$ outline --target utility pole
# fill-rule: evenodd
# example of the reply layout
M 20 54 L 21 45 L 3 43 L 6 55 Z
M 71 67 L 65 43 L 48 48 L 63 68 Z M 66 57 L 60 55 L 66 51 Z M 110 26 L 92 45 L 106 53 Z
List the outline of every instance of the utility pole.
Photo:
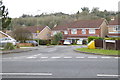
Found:
M 38 43 L 39 46 L 39 36 L 38 35 L 40 32 L 38 29 L 39 26 L 38 21 L 38 17 L 37 20 L 37 32 L 36 30 L 37 34 Z M 40 10 L 37 10 L 37 12 L 38 14 Z

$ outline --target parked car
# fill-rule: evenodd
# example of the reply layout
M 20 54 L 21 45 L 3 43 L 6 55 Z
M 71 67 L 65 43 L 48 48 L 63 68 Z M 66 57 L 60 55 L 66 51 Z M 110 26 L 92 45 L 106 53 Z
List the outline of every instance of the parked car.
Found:
M 32 43 L 33 46 L 38 46 L 38 42 L 37 42 L 33 40 L 29 40 L 25 42 L 28 43 Z
M 62 43 L 66 45 L 71 44 L 71 40 L 64 40 L 64 43 Z
M 3 37 L 5 38 L 0 38 L 0 46 L 3 46 L 8 43 L 13 43 L 11 44 L 16 45 L 16 40 L 10 37 Z
M 81 44 L 82 46 L 82 41 L 84 40 L 81 39 L 77 41 L 77 44 Z

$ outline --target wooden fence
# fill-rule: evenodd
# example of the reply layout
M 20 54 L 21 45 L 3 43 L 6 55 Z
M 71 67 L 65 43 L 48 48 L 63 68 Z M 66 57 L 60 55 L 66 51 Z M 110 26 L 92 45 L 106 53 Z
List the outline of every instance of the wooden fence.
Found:
M 95 47 L 99 49 L 102 48 L 102 49 L 115 50 L 120 50 L 120 40 L 95 40 Z

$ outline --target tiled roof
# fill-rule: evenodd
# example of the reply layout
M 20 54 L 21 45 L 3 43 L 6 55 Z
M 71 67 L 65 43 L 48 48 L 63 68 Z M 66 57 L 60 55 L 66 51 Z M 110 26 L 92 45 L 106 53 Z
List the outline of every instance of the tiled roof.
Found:
M 32 26 L 24 28 L 30 31 L 30 32 L 35 33 L 38 31 L 36 30 L 41 31 L 46 27 L 40 26 Z
M 99 19 L 95 20 L 82 20 L 76 21 L 69 23 L 61 25 L 59 25 L 53 28 L 52 30 L 66 30 L 68 28 L 99 28 L 102 23 L 103 23 L 104 19 Z
M 120 19 L 116 19 L 111 21 L 110 20 L 109 25 L 120 25 Z

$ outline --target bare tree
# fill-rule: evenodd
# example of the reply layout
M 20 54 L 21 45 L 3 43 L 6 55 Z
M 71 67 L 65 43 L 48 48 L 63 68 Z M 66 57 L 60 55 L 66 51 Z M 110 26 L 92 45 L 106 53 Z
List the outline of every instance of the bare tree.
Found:
M 19 28 L 15 30 L 14 30 L 12 34 L 13 36 L 17 41 L 24 42 L 27 40 L 33 39 L 32 38 L 32 33 L 29 31 L 23 28 Z

